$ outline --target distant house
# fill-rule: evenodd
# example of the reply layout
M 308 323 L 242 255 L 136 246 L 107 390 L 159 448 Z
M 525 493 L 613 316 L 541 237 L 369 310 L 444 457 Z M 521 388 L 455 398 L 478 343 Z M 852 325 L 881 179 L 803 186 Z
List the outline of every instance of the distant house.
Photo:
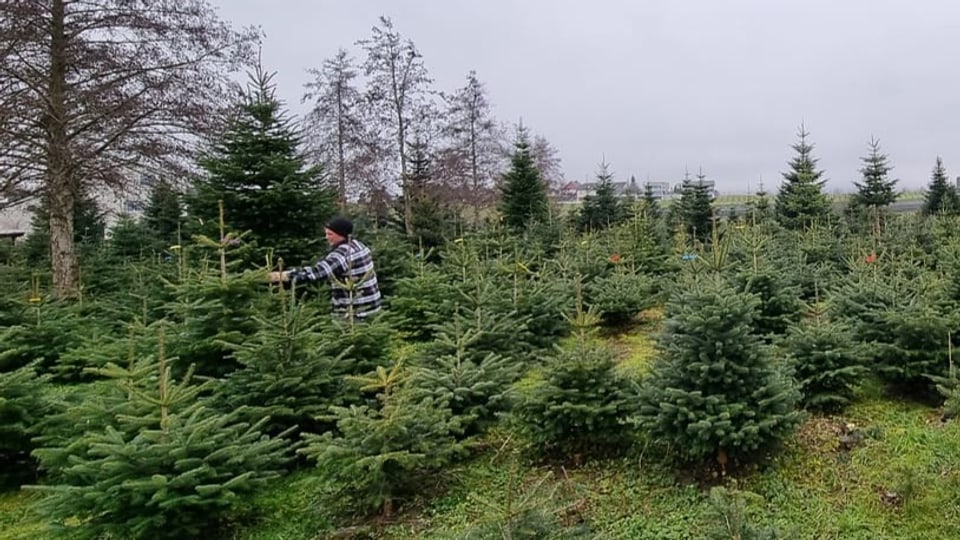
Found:
M 560 187 L 556 195 L 556 200 L 565 203 L 578 203 L 583 201 L 586 197 L 594 195 L 599 184 L 595 182 L 570 182 Z M 619 197 L 631 197 L 638 199 L 643 196 L 643 191 L 641 187 L 637 185 L 636 180 L 633 178 L 628 182 L 612 182 L 612 186 L 615 194 Z
M 20 204 L 7 208 L 3 208 L 4 201 L 0 200 L 0 220 L 0 240 L 5 240 L 16 241 L 24 236 L 30 227 L 31 215 L 27 209 L 25 204 Z
M 128 216 L 136 219 L 142 215 L 148 201 L 150 193 L 157 180 L 155 176 L 147 174 L 139 174 L 121 191 L 106 189 L 96 192 L 94 196 L 108 228 L 115 224 L 121 216 Z M 28 201 L 9 208 L 4 208 L 0 199 L 0 239 L 9 238 L 17 239 L 25 235 L 30 230 L 32 215 L 31 206 L 36 203 Z
M 672 195 L 669 182 L 651 182 L 649 181 L 644 183 L 644 189 L 650 188 L 649 189 L 654 199 L 659 200 L 669 199 Z

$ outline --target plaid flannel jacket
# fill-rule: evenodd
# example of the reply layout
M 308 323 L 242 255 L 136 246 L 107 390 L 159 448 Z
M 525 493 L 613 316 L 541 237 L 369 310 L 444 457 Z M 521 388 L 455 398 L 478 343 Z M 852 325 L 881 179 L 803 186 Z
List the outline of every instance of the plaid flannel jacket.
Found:
M 334 311 L 345 315 L 352 306 L 355 317 L 363 318 L 379 311 L 381 306 L 381 298 L 371 252 L 367 246 L 354 238 L 337 245 L 321 260 L 314 265 L 290 270 L 290 279 L 296 283 L 311 282 L 328 279 L 331 287 L 331 299 Z

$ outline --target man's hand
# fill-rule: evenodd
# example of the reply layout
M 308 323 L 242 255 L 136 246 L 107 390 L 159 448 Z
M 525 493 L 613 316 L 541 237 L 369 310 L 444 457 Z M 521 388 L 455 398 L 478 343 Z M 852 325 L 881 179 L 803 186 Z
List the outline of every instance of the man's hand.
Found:
M 268 281 L 272 283 L 289 281 L 290 277 L 290 272 L 286 271 L 282 272 L 273 271 L 268 273 Z

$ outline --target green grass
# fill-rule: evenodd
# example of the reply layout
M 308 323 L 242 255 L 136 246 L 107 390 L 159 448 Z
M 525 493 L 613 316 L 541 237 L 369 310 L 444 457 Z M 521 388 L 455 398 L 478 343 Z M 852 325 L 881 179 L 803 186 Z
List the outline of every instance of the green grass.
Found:
M 23 491 L 16 492 L 0 493 L 0 540 L 41 540 L 48 537 L 47 528 L 38 517 L 32 514 L 30 510 L 30 503 L 36 499 L 36 495 Z

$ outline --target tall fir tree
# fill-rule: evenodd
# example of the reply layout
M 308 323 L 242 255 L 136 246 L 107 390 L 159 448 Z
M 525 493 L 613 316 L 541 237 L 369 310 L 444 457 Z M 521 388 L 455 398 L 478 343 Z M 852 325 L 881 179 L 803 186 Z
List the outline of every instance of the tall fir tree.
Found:
M 449 237 L 454 236 L 457 219 L 456 214 L 439 199 L 431 168 L 431 161 L 427 145 L 421 138 L 408 145 L 407 157 L 409 161 L 407 168 L 409 177 L 405 183 L 408 187 L 407 192 L 401 195 L 399 212 L 402 216 L 403 209 L 409 206 L 411 233 L 417 244 L 427 249 L 438 247 Z M 404 200 L 407 196 L 411 198 L 408 206 Z
M 294 124 L 288 119 L 276 94 L 271 76 L 258 67 L 251 76 L 251 80 L 236 112 L 219 138 L 200 163 L 206 173 L 195 185 L 195 191 L 187 200 L 190 215 L 213 225 L 203 228 L 198 232 L 212 233 L 218 217 L 218 201 L 223 201 L 230 229 L 249 233 L 247 239 L 257 247 L 247 257 L 246 263 L 262 264 L 269 250 L 292 265 L 314 261 L 323 248 L 323 225 L 335 211 L 335 192 L 321 184 L 319 167 L 308 167 L 299 150 L 300 136 Z
M 518 127 L 514 153 L 511 158 L 510 170 L 503 177 L 500 188 L 501 198 L 499 209 L 506 227 L 516 231 L 521 231 L 536 223 L 546 222 L 549 217 L 549 211 L 546 186 L 533 159 L 527 131 L 522 125 Z
M 812 156 L 813 144 L 806 142 L 809 134 L 802 124 L 798 135 L 799 141 L 792 146 L 797 154 L 789 164 L 791 171 L 783 173 L 784 181 L 776 198 L 775 211 L 779 223 L 785 228 L 794 230 L 804 228 L 814 223 L 824 221 L 830 213 L 830 202 L 823 190 L 826 181 L 821 179 L 823 172 L 816 168 L 817 160 Z
M 662 214 L 659 201 L 653 191 L 652 186 L 649 182 L 645 183 L 642 199 L 642 207 L 643 211 L 649 218 L 655 222 L 660 221 Z
M 895 189 L 898 180 L 889 178 L 889 174 L 892 169 L 888 162 L 888 156 L 881 152 L 879 141 L 872 137 L 868 145 L 869 153 L 866 157 L 862 157 L 863 166 L 860 170 L 862 177 L 862 182 L 853 182 L 857 189 L 851 202 L 852 206 L 877 209 L 888 207 L 896 201 L 898 195 Z
M 942 213 L 950 215 L 957 214 L 960 210 L 960 199 L 955 186 L 949 183 L 947 173 L 943 164 L 942 158 L 938 156 L 932 172 L 931 180 L 926 190 L 924 202 L 922 209 L 923 214 L 928 215 L 932 215 Z
M 609 170 L 608 163 L 602 162 L 598 172 L 595 192 L 585 198 L 580 209 L 575 218 L 578 231 L 599 231 L 620 223 L 628 217 L 628 210 L 624 202 L 617 196 L 613 183 L 613 175 Z
M 161 248 L 166 248 L 177 243 L 183 221 L 183 206 L 182 195 L 171 182 L 165 179 L 159 179 L 151 190 L 147 206 L 144 210 L 143 220 Z
M 733 460 L 751 460 L 761 456 L 757 453 L 776 445 L 791 433 L 801 419 L 794 407 L 800 397 L 795 386 L 779 368 L 755 331 L 754 322 L 758 314 L 759 300 L 755 295 L 739 291 L 720 274 L 707 274 L 682 285 L 667 307 L 668 318 L 660 346 L 663 354 L 641 387 L 639 421 L 654 439 L 670 444 L 687 460 L 700 461 L 714 458 L 723 467 Z
M 709 185 L 706 180 L 706 176 L 701 171 L 694 180 L 687 173 L 681 185 L 681 196 L 678 209 L 684 232 L 692 238 L 705 243 L 710 238 L 712 231 L 713 216 L 712 198 Z

